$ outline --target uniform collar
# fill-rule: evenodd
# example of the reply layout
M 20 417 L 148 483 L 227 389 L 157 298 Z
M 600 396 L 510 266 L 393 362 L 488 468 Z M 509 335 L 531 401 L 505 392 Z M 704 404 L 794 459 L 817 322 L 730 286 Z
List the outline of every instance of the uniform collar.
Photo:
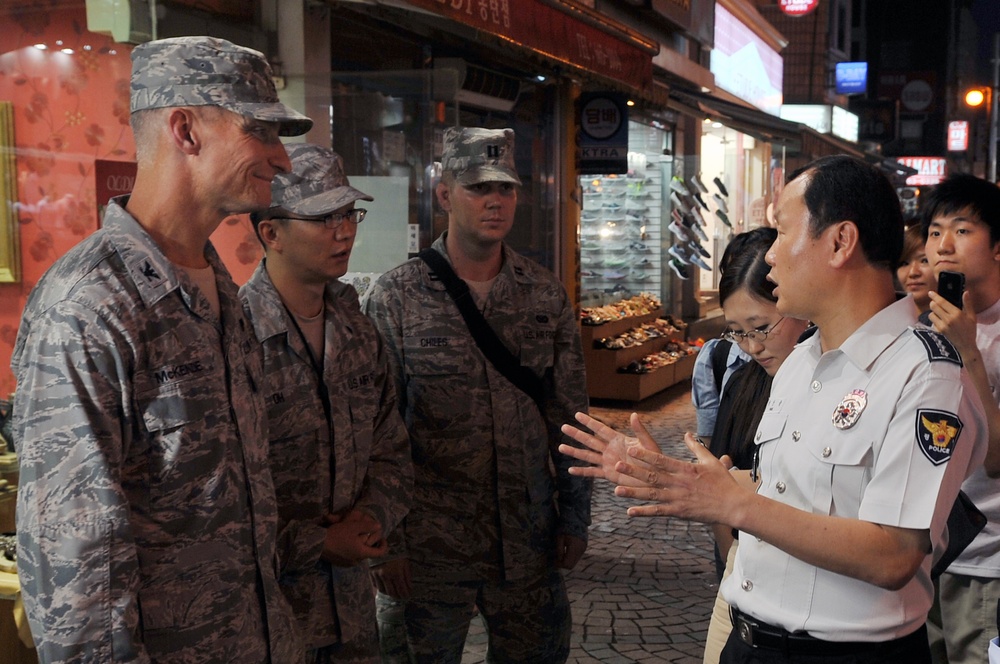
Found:
M 881 310 L 869 319 L 843 342 L 838 350 L 847 356 L 852 363 L 863 370 L 869 370 L 879 356 L 910 328 L 917 324 L 918 312 L 912 297 L 905 297 L 894 302 Z M 818 350 L 820 333 L 803 343 L 813 343 Z
M 177 267 L 165 256 L 151 236 L 125 208 L 128 201 L 128 195 L 111 199 L 103 219 L 103 228 L 113 246 L 120 256 L 144 303 L 148 306 L 154 305 L 173 291 L 179 289 L 187 305 L 191 310 L 205 318 L 213 317 L 206 300 L 202 308 L 200 301 L 195 301 L 188 283 L 180 275 Z M 216 275 L 229 275 L 211 243 L 206 242 L 204 255 Z
M 529 285 L 531 280 L 525 272 L 523 262 L 519 255 L 503 241 L 501 248 L 503 259 L 497 278 L 505 277 L 515 283 Z M 440 280 L 430 278 L 431 270 L 426 264 L 421 261 L 422 267 L 422 274 L 425 285 L 436 290 L 445 290 L 444 285 Z M 445 230 L 433 243 L 430 247 L 439 253 L 451 264 L 451 260 L 446 248 L 446 238 L 449 231 Z

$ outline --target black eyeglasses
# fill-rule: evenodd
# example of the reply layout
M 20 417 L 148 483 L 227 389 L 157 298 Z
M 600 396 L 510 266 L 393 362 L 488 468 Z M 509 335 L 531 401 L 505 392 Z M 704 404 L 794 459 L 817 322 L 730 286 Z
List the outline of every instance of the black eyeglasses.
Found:
M 363 208 L 357 208 L 341 213 L 332 213 L 323 217 L 314 218 L 294 217 L 277 217 L 279 218 L 324 224 L 326 228 L 331 230 L 339 228 L 344 222 L 349 221 L 356 225 L 361 223 L 366 216 L 367 210 Z
M 771 332 L 773 332 L 784 319 L 782 316 L 778 321 L 774 323 L 771 327 L 765 330 L 754 329 L 746 332 L 740 332 L 731 330 L 727 330 L 722 333 L 721 337 L 726 340 L 734 343 L 741 344 L 748 340 L 752 340 L 758 343 L 764 343 Z

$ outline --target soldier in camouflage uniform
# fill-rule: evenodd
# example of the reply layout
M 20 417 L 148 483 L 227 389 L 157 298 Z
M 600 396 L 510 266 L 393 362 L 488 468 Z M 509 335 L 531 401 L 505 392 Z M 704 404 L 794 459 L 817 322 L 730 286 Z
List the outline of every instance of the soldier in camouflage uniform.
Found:
M 268 463 L 262 387 L 262 354 L 240 304 L 237 289 L 208 239 L 226 215 L 268 208 L 271 179 L 291 166 L 278 136 L 304 133 L 312 122 L 279 102 L 262 54 L 212 37 L 189 37 L 143 43 L 132 52 L 131 106 L 139 166 L 132 194 L 111 200 L 100 229 L 54 264 L 29 295 L 11 363 L 18 382 L 13 415 L 21 462 L 17 511 L 19 572 L 29 621 L 41 662 L 153 662 L 187 664 L 205 662 L 299 662 L 304 654 L 291 611 L 278 586 L 275 567 L 277 508 Z
M 471 617 L 478 607 L 489 630 L 489 662 L 564 662 L 568 657 L 571 626 L 570 609 L 559 568 L 572 569 L 585 550 L 590 519 L 591 484 L 567 473 L 572 460 L 555 450 L 562 437 L 559 427 L 588 405 L 578 322 L 564 288 L 550 272 L 513 251 L 502 242 L 513 226 L 519 181 L 514 166 L 512 130 L 451 129 L 445 130 L 442 180 L 435 191 L 441 206 L 449 215 L 448 230 L 432 245 L 467 283 L 486 319 L 521 364 L 540 376 L 552 376 L 543 414 L 531 398 L 502 376 L 479 350 L 450 295 L 421 259 L 414 259 L 380 277 L 364 305 L 390 346 L 401 410 L 410 433 L 415 475 L 413 504 L 398 537 L 390 540 L 393 560 L 372 569 L 379 587 L 379 627 L 389 630 L 402 612 L 410 658 L 419 663 L 459 663 Z
M 274 178 L 271 209 L 250 215 L 267 254 L 240 294 L 264 351 L 264 383 L 271 442 L 269 457 L 278 499 L 280 582 L 295 611 L 313 662 L 344 662 L 376 664 L 380 661 L 374 595 L 366 559 L 386 553 L 384 535 L 397 526 L 408 509 L 413 484 L 408 437 L 399 413 L 384 344 L 370 320 L 361 313 L 356 289 L 337 280 L 345 272 L 364 209 L 355 209 L 355 201 L 374 199 L 349 185 L 339 156 L 328 148 L 304 144 L 287 145 L 293 171 Z

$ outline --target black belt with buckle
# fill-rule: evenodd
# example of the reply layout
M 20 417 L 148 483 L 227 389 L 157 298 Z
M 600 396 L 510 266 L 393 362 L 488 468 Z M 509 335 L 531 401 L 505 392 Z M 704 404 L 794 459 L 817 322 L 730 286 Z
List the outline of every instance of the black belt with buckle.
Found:
M 731 606 L 730 610 L 734 631 L 740 640 L 751 647 L 777 651 L 787 654 L 814 656 L 841 656 L 875 652 L 886 647 L 893 647 L 903 640 L 918 637 L 922 630 L 918 630 L 912 634 L 887 642 L 831 641 L 818 639 L 805 632 L 790 632 L 782 628 L 764 623 L 753 617 Z

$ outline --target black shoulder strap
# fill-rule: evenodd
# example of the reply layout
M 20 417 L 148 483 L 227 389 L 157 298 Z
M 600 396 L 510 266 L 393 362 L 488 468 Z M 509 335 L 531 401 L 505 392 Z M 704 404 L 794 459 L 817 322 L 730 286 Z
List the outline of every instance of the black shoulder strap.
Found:
M 544 399 L 544 388 L 542 380 L 531 370 L 521 365 L 496 334 L 477 307 L 466 283 L 456 275 L 448 262 L 435 249 L 427 248 L 417 254 L 430 268 L 443 284 L 459 310 L 476 344 L 491 363 L 503 376 L 531 398 L 541 407 Z
M 723 380 L 728 363 L 728 358 L 731 346 L 732 345 L 730 341 L 723 339 L 712 348 L 711 362 L 716 390 L 721 395 Z

